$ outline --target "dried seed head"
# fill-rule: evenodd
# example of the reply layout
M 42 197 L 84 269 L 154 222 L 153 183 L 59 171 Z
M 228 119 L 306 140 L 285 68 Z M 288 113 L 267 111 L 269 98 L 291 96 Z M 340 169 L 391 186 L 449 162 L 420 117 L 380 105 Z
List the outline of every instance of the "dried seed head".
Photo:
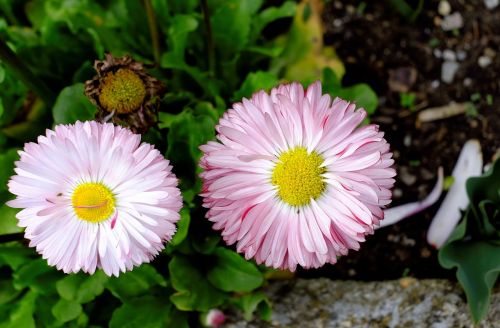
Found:
M 160 81 L 146 72 L 142 63 L 137 62 L 127 55 L 120 58 L 116 58 L 107 53 L 104 61 L 95 61 L 94 67 L 98 74 L 91 80 L 85 82 L 85 93 L 92 103 L 99 108 L 96 118 L 102 120 L 110 118 L 114 123 L 129 126 L 134 132 L 141 133 L 145 133 L 150 127 L 155 125 L 157 120 L 157 114 L 160 103 L 160 99 L 164 92 L 164 86 Z

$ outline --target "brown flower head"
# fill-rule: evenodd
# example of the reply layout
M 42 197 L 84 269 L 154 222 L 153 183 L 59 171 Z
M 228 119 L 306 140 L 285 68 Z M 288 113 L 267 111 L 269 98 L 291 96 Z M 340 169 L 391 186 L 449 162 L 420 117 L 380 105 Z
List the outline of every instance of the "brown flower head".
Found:
M 158 108 L 160 103 L 160 99 L 165 90 L 163 84 L 145 71 L 142 63 L 134 61 L 129 55 L 119 58 L 115 58 L 110 54 L 106 54 L 105 60 L 101 61 L 96 60 L 94 64 L 97 74 L 92 80 L 86 81 L 85 86 L 85 93 L 92 103 L 98 107 L 97 119 L 104 120 L 111 118 L 114 123 L 128 126 L 135 132 L 140 133 L 144 133 L 152 126 L 156 124 Z

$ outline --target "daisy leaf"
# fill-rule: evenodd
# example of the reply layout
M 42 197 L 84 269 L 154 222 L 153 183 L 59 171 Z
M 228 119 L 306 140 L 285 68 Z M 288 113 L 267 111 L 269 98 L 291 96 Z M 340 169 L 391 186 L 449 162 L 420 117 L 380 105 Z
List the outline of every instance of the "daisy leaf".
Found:
M 226 295 L 211 285 L 204 275 L 194 263 L 187 258 L 182 256 L 176 256 L 169 262 L 169 268 L 172 285 L 177 292 L 170 297 L 170 299 L 180 311 L 190 311 L 194 310 L 201 311 L 206 311 L 223 303 L 226 297 Z
M 252 262 L 247 261 L 240 255 L 226 248 L 218 247 L 213 254 L 215 257 L 215 265 L 212 269 L 208 271 L 207 278 L 213 285 L 222 290 L 230 292 L 249 292 L 260 286 L 263 282 L 263 275 Z
M 468 179 L 466 184 L 470 205 L 462 221 L 456 228 L 443 248 L 439 251 L 439 260 L 441 265 L 446 268 L 457 268 L 457 277 L 466 294 L 473 320 L 477 323 L 487 315 L 491 296 L 491 291 L 500 273 L 500 231 L 499 227 L 500 199 L 500 161 L 497 160 L 490 171 L 482 176 Z

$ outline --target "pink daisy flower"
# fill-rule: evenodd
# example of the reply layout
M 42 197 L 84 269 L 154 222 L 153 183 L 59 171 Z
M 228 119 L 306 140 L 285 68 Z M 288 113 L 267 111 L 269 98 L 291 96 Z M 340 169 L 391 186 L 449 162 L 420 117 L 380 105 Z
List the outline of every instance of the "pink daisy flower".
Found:
M 245 99 L 226 112 L 216 128 L 218 142 L 211 142 L 201 147 L 204 154 L 201 160 L 204 204 L 208 209 L 207 218 L 214 223 L 213 228 L 221 231 L 226 244 L 237 244 L 237 251 L 244 254 L 247 259 L 254 258 L 257 263 L 278 268 L 295 270 L 297 265 L 308 268 L 336 262 L 338 256 L 346 255 L 349 249 L 358 249 L 366 234 L 370 234 L 383 218 L 382 207 L 390 203 L 395 172 L 389 146 L 376 125 L 359 126 L 367 115 L 363 109 L 355 110 L 355 105 L 338 98 L 332 101 L 329 95 L 322 95 L 321 82 L 315 82 L 305 91 L 299 83 L 293 83 L 272 89 L 270 95 L 260 90 L 249 100 Z
M 23 209 L 17 215 L 20 227 L 26 227 L 25 236 L 48 263 L 67 273 L 82 271 L 92 274 L 98 268 L 102 268 L 107 275 L 118 275 L 144 262 L 148 262 L 164 248 L 164 242 L 170 240 L 176 229 L 175 223 L 180 219 L 179 212 L 182 202 L 176 179 L 167 160 L 150 144 L 140 142 L 140 136 L 122 127 L 94 122 L 77 123 L 73 125 L 59 125 L 38 138 L 37 143 L 27 143 L 20 153 L 20 160 L 16 162 L 15 172 L 8 184 L 9 190 L 18 197 L 8 202 L 9 206 Z

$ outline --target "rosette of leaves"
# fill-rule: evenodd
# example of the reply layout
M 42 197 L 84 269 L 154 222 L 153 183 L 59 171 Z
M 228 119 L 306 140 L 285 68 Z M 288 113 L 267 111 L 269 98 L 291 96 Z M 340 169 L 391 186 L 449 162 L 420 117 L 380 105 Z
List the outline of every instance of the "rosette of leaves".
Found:
M 466 185 L 468 195 L 470 202 L 469 208 L 467 209 L 461 222 L 456 228 L 443 248 L 439 251 L 439 261 L 442 266 L 449 269 L 457 267 L 457 277 L 465 292 L 473 320 L 477 323 L 486 316 L 489 307 L 491 292 L 500 272 L 500 160 L 497 160 L 489 171 L 482 176 L 468 179 Z

